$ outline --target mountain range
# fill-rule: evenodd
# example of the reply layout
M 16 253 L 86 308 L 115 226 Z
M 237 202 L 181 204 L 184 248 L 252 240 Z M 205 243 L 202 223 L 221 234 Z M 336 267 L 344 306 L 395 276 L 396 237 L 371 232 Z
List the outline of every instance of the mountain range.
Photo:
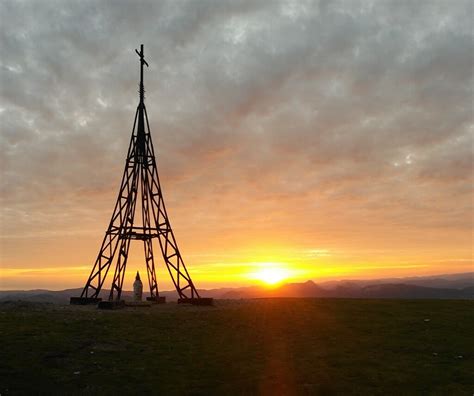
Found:
M 303 283 L 287 283 L 275 287 L 261 286 L 255 286 L 199 290 L 200 295 L 206 297 L 212 297 L 216 299 L 241 299 L 279 297 L 293 297 L 346 298 L 380 298 L 413 299 L 421 298 L 432 299 L 474 299 L 474 272 L 468 273 L 403 278 L 395 278 L 371 280 L 345 280 L 321 282 L 317 284 L 310 280 Z M 82 290 L 78 288 L 55 291 L 41 289 L 33 290 L 12 290 L 0 291 L 0 301 L 18 301 L 43 302 L 61 304 L 68 304 L 70 296 L 79 296 Z M 159 294 L 166 297 L 169 302 L 177 299 L 177 291 L 164 291 Z M 125 299 L 131 298 L 131 292 L 126 290 L 123 294 Z M 103 290 L 102 297 L 107 298 L 108 290 Z

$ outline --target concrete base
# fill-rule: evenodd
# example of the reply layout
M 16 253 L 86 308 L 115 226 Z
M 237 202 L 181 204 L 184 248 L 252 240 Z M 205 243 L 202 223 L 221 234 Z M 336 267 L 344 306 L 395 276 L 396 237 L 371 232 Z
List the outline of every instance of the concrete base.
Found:
M 128 307 L 151 307 L 152 303 L 148 301 L 125 301 L 125 306 Z
M 177 300 L 178 304 L 188 304 L 204 306 L 209 306 L 213 305 L 213 298 L 181 298 Z
M 166 297 L 162 296 L 164 297 L 147 297 L 146 300 L 153 303 L 154 304 L 162 304 L 166 303 Z
M 123 300 L 114 300 L 112 301 L 103 301 L 99 302 L 98 307 L 100 309 L 109 309 L 107 310 L 123 309 L 125 306 L 125 301 Z
M 72 297 L 70 299 L 70 304 L 73 305 L 84 305 L 97 304 L 101 302 L 103 300 L 100 298 Z

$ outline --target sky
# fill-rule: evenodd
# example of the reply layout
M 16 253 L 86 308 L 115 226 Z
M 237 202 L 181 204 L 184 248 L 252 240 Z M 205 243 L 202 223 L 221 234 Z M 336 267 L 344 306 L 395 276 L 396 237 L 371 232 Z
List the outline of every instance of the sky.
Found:
M 83 286 L 92 267 L 115 204 L 138 99 L 139 62 L 135 50 L 143 42 L 149 67 L 145 72 L 146 103 L 163 192 L 172 226 L 189 272 L 198 288 L 246 285 L 261 282 L 262 273 L 280 274 L 287 281 L 414 276 L 471 271 L 473 267 L 473 66 L 473 1 L 304 1 L 204 1 L 94 1 L 1 1 L 0 6 L 0 267 L 0 289 L 66 288 Z M 135 270 L 145 271 L 142 247 L 139 241 L 132 243 L 125 286 L 130 287 Z M 161 261 L 157 261 L 160 288 L 171 289 L 171 283 Z

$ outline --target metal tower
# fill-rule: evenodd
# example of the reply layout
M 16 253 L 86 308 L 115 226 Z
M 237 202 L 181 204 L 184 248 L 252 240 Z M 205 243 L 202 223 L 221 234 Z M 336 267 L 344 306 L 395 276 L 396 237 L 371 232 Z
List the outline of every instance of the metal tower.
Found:
M 94 265 L 80 297 L 71 297 L 71 304 L 94 304 L 100 302 L 99 294 L 104 284 L 109 270 L 113 268 L 113 277 L 108 300 L 110 306 L 121 301 L 122 290 L 131 240 L 143 240 L 150 295 L 147 300 L 159 303 L 165 301 L 165 296 L 160 298 L 155 268 L 155 261 L 152 240 L 158 240 L 163 259 L 179 296 L 178 303 L 211 304 L 213 299 L 201 298 L 186 268 L 173 233 L 165 206 L 160 185 L 144 98 L 143 67 L 148 65 L 144 58 L 143 44 L 139 52 L 135 50 L 140 59 L 139 103 L 137 108 L 123 176 L 118 196 L 110 222 Z M 141 197 L 141 206 L 142 226 L 134 225 L 137 197 Z

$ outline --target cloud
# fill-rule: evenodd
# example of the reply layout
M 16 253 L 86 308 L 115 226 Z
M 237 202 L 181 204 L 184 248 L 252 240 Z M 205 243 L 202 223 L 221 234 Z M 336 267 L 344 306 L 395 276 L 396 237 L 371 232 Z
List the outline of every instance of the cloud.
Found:
M 5 1 L 0 2 L 1 21 L 0 42 L 1 143 L 0 148 L 2 214 L 1 227 L 5 249 L 22 235 L 40 236 L 52 229 L 81 233 L 83 227 L 101 233 L 107 223 L 118 186 L 137 101 L 138 64 L 134 50 L 143 42 L 150 68 L 145 71 L 147 106 L 164 192 L 176 226 L 187 245 L 198 228 L 203 241 L 220 236 L 242 244 L 242 231 L 249 230 L 311 247 L 322 234 L 335 234 L 325 242 L 344 246 L 341 236 L 356 232 L 364 224 L 365 243 L 377 235 L 429 229 L 437 236 L 426 241 L 427 246 L 446 236 L 446 226 L 463 232 L 469 222 L 472 205 L 473 63 L 472 2 L 320 1 L 99 1 Z

